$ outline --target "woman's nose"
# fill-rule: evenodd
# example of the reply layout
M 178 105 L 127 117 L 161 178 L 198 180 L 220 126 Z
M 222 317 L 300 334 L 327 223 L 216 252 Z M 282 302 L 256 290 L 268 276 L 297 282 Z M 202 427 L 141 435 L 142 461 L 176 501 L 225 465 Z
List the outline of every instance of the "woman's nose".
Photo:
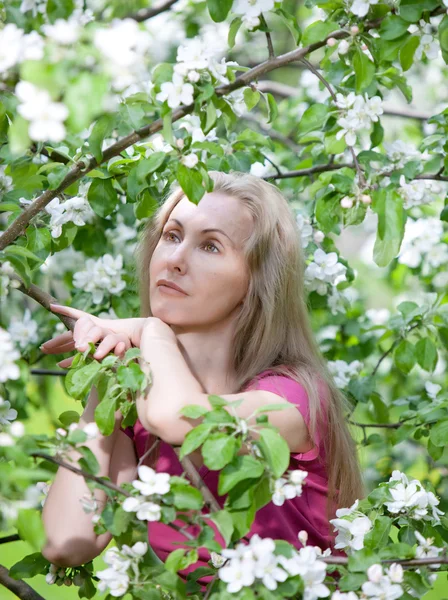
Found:
M 172 269 L 176 269 L 182 272 L 185 272 L 187 265 L 188 260 L 186 244 L 183 241 L 175 246 L 167 256 L 167 262 L 168 266 Z

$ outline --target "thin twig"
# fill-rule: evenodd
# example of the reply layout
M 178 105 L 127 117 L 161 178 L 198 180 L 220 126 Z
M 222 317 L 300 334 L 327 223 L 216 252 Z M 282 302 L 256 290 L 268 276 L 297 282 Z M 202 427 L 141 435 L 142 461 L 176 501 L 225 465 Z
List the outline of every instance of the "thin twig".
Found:
M 381 559 L 377 562 L 385 564 L 397 563 L 403 566 L 407 566 L 411 567 L 416 566 L 424 566 L 434 564 L 448 564 L 448 557 L 441 556 L 439 557 L 432 557 L 417 559 Z M 333 557 L 330 556 L 326 557 L 318 558 L 327 564 L 344 565 L 348 564 L 349 558 L 347 557 Z
M 269 60 L 275 58 L 275 53 L 274 49 L 270 32 L 268 29 L 268 25 L 264 16 L 262 12 L 259 17 L 261 23 L 266 30 L 265 32 L 267 43 Z
M 354 168 L 354 163 L 328 164 L 318 165 L 309 168 L 286 172 L 281 173 L 281 175 L 274 175 L 264 176 L 263 179 L 284 179 L 298 177 L 304 177 L 309 176 L 315 174 L 337 170 L 344 168 Z
M 0 538 L 0 544 L 3 544 L 16 541 L 20 541 L 21 539 L 19 535 L 17 534 L 14 534 Z
M 61 376 L 65 376 L 67 375 L 67 371 L 60 370 L 51 370 L 35 368 L 30 370 L 30 373 L 34 375 L 42 375 Z
M 192 483 L 201 493 L 206 503 L 211 509 L 212 511 L 217 512 L 221 510 L 221 507 L 216 499 L 204 482 L 200 476 L 198 471 L 192 462 L 187 456 L 182 459 L 179 458 L 180 448 L 176 448 L 175 451 L 182 465 L 186 474 Z

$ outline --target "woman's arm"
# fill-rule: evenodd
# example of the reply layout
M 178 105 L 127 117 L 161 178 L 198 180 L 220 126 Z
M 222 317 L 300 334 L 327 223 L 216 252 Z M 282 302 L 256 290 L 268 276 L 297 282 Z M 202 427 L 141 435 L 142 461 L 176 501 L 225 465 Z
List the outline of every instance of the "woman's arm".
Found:
M 159 319 L 148 318 L 141 335 L 141 356 L 140 363 L 142 370 L 151 375 L 152 383 L 146 392 L 137 396 L 137 410 L 139 418 L 145 428 L 166 442 L 175 445 L 181 445 L 187 433 L 198 423 L 179 415 L 179 411 L 188 404 L 197 404 L 211 409 L 208 399 L 209 394 L 204 393 L 200 384 L 191 372 L 177 344 L 176 338 L 170 327 Z M 303 417 L 295 405 L 291 403 L 291 407 L 269 413 L 269 422 L 278 428 L 280 433 L 286 440 L 292 452 L 307 452 L 312 446 L 307 427 Z M 260 390 L 221 395 L 221 397 L 230 402 L 240 399 L 244 401 L 234 411 L 238 417 L 246 419 L 258 408 L 268 404 L 285 403 L 285 399 L 279 395 L 269 391 Z

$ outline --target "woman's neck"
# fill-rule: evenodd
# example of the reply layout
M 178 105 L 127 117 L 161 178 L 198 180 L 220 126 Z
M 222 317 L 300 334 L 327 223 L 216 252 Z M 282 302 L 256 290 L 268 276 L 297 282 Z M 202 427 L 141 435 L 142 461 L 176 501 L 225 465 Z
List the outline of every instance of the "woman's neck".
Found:
M 172 328 L 176 335 L 179 347 L 185 360 L 193 375 L 203 387 L 204 393 L 217 394 L 235 393 L 237 391 L 236 376 L 233 369 L 233 341 L 234 329 L 232 324 L 228 322 L 222 325 L 217 324 L 215 327 L 203 329 L 187 329 L 173 325 Z

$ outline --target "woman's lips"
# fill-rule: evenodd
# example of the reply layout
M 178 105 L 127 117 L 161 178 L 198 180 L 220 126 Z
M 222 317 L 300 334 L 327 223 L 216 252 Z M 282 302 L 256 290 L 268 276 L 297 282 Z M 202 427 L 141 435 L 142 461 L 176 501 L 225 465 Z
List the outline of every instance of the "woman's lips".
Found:
M 186 296 L 186 294 L 175 289 L 162 284 L 158 286 L 158 288 L 162 293 L 170 295 L 181 296 Z

